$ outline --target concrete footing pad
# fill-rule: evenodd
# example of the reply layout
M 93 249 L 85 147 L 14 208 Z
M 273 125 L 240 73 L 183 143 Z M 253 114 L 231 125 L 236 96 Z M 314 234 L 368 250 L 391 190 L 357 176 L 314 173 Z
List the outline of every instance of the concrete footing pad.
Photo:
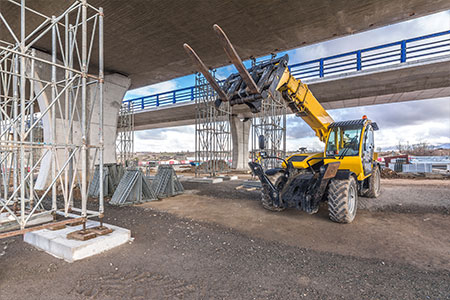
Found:
M 111 249 L 130 241 L 131 237 L 131 231 L 123 228 L 107 224 L 103 225 L 113 230 L 110 234 L 99 236 L 89 240 L 83 241 L 67 239 L 67 234 L 82 229 L 82 225 L 74 226 L 68 226 L 64 229 L 53 231 L 48 229 L 44 229 L 26 233 L 24 236 L 24 241 L 58 258 L 63 259 L 68 262 L 71 262 L 92 256 Z M 86 224 L 87 228 L 99 226 L 99 222 L 91 221 L 89 220 Z
M 223 178 L 216 178 L 218 177 L 212 178 L 205 177 L 201 178 L 195 178 L 195 177 L 187 180 L 188 182 L 205 183 L 209 183 L 213 184 L 215 183 L 219 183 L 223 182 Z
M 236 175 L 229 175 L 231 176 L 225 175 L 227 176 L 220 176 L 217 178 L 221 178 L 225 181 L 227 181 L 238 180 L 238 176 Z

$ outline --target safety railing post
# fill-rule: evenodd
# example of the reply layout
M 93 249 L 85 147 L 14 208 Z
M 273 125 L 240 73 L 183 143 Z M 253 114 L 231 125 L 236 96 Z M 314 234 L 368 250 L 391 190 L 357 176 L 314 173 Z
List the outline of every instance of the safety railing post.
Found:
M 319 68 L 319 75 L 321 78 L 324 77 L 324 60 L 322 59 L 320 59 Z
M 191 87 L 190 91 L 191 89 L 191 101 L 195 100 L 194 99 L 194 87 Z
M 176 91 L 174 91 L 173 94 L 173 98 L 172 103 L 175 104 L 176 102 Z
M 144 109 L 145 107 L 144 102 L 144 98 L 141 98 L 141 108 Z
M 404 39 L 401 43 L 401 57 L 400 61 L 401 63 L 406 62 L 406 42 Z
M 357 67 L 357 71 L 363 70 L 362 69 L 361 53 L 360 49 L 358 52 L 357 50 L 357 61 L 356 59 Z
M 156 105 L 158 108 L 159 104 L 159 94 L 157 94 L 156 97 Z

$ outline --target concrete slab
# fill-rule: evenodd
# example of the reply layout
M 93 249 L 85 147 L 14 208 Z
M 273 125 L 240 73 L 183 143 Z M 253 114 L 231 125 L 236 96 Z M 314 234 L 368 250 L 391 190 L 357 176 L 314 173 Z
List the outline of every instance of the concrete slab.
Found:
M 198 1 L 123 1 L 89 0 L 89 4 L 95 7 L 103 7 L 105 15 L 104 37 L 105 47 L 105 70 L 129 75 L 132 80 L 132 88 L 137 88 L 193 73 L 194 67 L 181 46 L 185 41 L 192 45 L 209 68 L 216 68 L 227 65 L 229 61 L 211 27 L 216 21 L 224 29 L 242 58 L 258 57 L 361 32 L 407 20 L 450 9 L 450 2 L 445 0 L 428 1 L 420 0 L 382 0 L 348 1 L 344 0 L 326 1 L 308 0 L 298 1 L 220 0 Z M 48 0 L 44 1 L 27 1 L 27 6 L 48 16 L 61 14 L 73 1 Z M 0 1 L 2 14 L 16 33 L 20 25 L 17 7 L 8 1 Z M 42 18 L 31 13 L 27 18 L 27 28 L 34 29 L 42 22 Z M 50 52 L 50 42 L 46 39 L 39 39 L 35 47 Z M 1 40 L 14 41 L 8 30 L 1 30 L 0 35 Z M 92 65 L 99 65 L 95 55 L 91 57 Z
M 306 81 L 314 95 L 326 109 L 331 109 L 397 102 L 446 97 L 450 96 L 450 88 L 448 84 L 450 77 L 450 55 L 439 59 L 429 59 L 421 61 L 413 61 L 409 63 L 399 63 L 394 66 L 385 66 L 370 70 L 356 71 L 328 77 Z M 185 102 L 186 103 L 172 105 L 135 113 L 135 130 L 153 129 L 195 124 L 195 101 Z M 244 128 L 244 123 L 232 122 L 232 134 L 236 133 L 235 140 L 239 141 L 239 134 L 248 130 Z M 250 114 L 247 105 L 235 105 L 233 109 L 233 114 L 240 115 Z M 241 139 L 245 141 L 245 133 Z M 237 161 L 237 157 L 233 157 L 233 161 Z M 246 153 L 239 156 L 244 157 Z
M 54 231 L 46 229 L 31 232 L 24 234 L 24 241 L 46 252 L 51 255 L 69 262 L 71 262 L 95 255 L 111 249 L 130 241 L 131 235 L 131 231 L 127 229 L 112 225 L 105 224 L 103 225 L 113 229 L 112 233 L 85 241 L 70 240 L 66 238 L 67 234 L 78 230 L 82 229 L 82 225 L 71 227 L 69 226 L 60 230 Z M 87 228 L 99 226 L 99 222 L 92 221 L 88 221 L 86 225 Z
M 212 184 L 219 183 L 223 182 L 223 178 L 212 178 L 205 177 L 201 178 L 194 178 L 186 180 L 189 182 L 204 183 L 210 183 Z
M 251 187 L 262 188 L 262 185 L 260 181 L 257 181 L 249 180 L 247 181 L 246 181 L 242 184 L 246 187 Z
M 217 178 L 222 178 L 224 182 L 225 181 L 238 180 L 238 176 L 236 175 L 228 176 L 229 175 L 225 176 L 220 176 Z

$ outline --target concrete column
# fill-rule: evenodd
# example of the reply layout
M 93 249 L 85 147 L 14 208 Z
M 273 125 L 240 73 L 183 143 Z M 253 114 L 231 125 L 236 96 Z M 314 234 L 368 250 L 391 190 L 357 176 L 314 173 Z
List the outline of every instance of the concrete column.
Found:
M 130 78 L 116 73 L 113 74 L 105 75 L 105 82 L 103 86 L 104 90 L 104 145 L 104 163 L 116 163 L 116 147 L 117 127 L 120 108 L 125 94 L 131 84 Z M 93 119 L 91 125 L 91 137 L 98 137 L 98 120 Z M 94 105 L 93 115 L 97 115 L 99 107 Z
M 104 163 L 116 163 L 116 143 L 117 127 L 119 112 L 123 98 L 131 83 L 130 78 L 116 73 L 105 76 L 103 88 L 104 94 Z M 64 129 L 67 125 L 61 117 L 60 112 L 64 112 L 64 101 L 60 101 L 61 109 L 56 109 L 56 135 L 54 138 L 51 128 L 51 115 L 49 111 L 42 120 L 43 126 L 43 135 L 44 143 L 51 143 L 54 141 L 59 144 L 66 144 L 68 133 Z M 98 101 L 94 101 L 98 96 L 97 86 L 92 85 L 87 87 L 88 107 L 88 118 L 90 121 L 89 135 L 88 137 L 92 144 L 98 144 L 99 123 L 98 121 L 99 105 Z M 47 153 L 41 162 L 40 168 L 36 184 L 36 189 L 45 189 L 51 178 L 51 153 Z M 40 62 L 36 62 L 34 77 L 38 79 L 49 80 L 51 73 L 51 69 L 50 65 Z M 38 98 L 38 109 L 35 111 L 44 111 L 48 106 L 51 101 L 51 90 L 49 86 Z M 73 144 L 81 144 L 81 133 L 79 121 L 77 115 L 75 115 L 73 125 Z M 57 156 L 60 167 L 66 159 L 67 154 L 66 151 L 57 151 Z M 37 57 L 44 58 L 50 61 L 50 55 L 36 50 Z M 43 84 L 37 81 L 35 84 L 35 93 L 39 93 L 43 88 Z M 64 75 L 62 71 L 58 69 L 57 76 L 57 80 L 61 80 Z M 89 163 L 91 165 L 94 158 L 94 151 L 90 151 Z M 76 101 L 77 108 L 80 109 L 80 101 Z
M 232 168 L 239 170 L 248 170 L 249 149 L 248 145 L 249 141 L 249 136 L 251 124 L 251 119 L 247 118 L 241 119 L 237 116 L 233 115 L 230 119 L 230 123 L 232 138 Z

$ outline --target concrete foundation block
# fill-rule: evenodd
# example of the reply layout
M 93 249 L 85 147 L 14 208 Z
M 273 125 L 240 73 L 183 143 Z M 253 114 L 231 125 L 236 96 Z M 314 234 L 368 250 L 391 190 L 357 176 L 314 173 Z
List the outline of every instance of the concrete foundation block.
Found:
M 106 227 L 110 228 L 114 231 L 109 234 L 101 236 L 85 241 L 70 240 L 66 238 L 67 234 L 78 230 L 82 229 L 82 225 L 71 227 L 69 226 L 63 229 L 54 231 L 48 229 L 44 229 L 27 233 L 24 236 L 24 241 L 58 258 L 63 259 L 68 262 L 71 262 L 95 255 L 111 249 L 123 244 L 129 241 L 131 237 L 131 231 L 114 225 L 104 224 Z M 99 226 L 99 222 L 89 221 L 85 224 L 87 228 Z
M 213 184 L 215 183 L 219 183 L 223 182 L 223 178 L 212 178 L 205 177 L 201 178 L 194 178 L 186 180 L 189 182 L 204 183 L 209 183 Z
M 238 180 L 238 176 L 234 175 L 230 176 L 220 176 L 218 177 L 223 179 L 223 181 L 225 181 Z

